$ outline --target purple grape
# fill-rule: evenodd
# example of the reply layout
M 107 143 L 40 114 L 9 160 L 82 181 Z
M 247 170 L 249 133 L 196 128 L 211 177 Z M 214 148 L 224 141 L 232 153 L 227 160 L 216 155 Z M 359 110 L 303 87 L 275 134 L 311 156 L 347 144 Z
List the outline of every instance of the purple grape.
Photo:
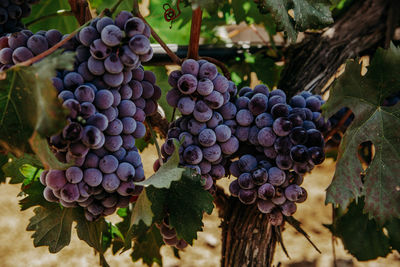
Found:
M 117 175 L 113 173 L 109 173 L 111 174 L 105 174 L 102 181 L 102 185 L 106 192 L 113 192 L 117 190 L 120 185 L 120 181 Z
M 197 86 L 197 91 L 200 95 L 205 96 L 210 95 L 214 89 L 214 86 L 212 81 L 206 78 L 203 78 L 199 80 Z
M 127 182 L 121 182 L 117 190 L 118 194 L 120 194 L 122 196 L 127 196 L 131 195 L 134 191 L 135 190 L 135 186 L 133 182 L 129 181 Z
M 249 137 L 250 128 L 249 127 L 245 127 L 239 126 L 236 130 L 235 135 L 238 139 L 239 140 L 243 142 L 247 141 Z
M 268 147 L 272 146 L 275 142 L 276 138 L 276 136 L 272 128 L 268 127 L 263 127 L 258 133 L 257 137 L 258 143 L 264 147 Z
M 28 39 L 27 44 L 27 48 L 32 51 L 34 55 L 38 55 L 42 53 L 48 49 L 49 48 L 48 43 L 45 37 L 37 34 L 35 34 Z
M 258 209 L 260 212 L 268 214 L 272 212 L 272 210 L 276 207 L 275 204 L 270 201 L 271 200 L 258 199 L 257 201 L 257 205 Z
M 195 101 L 194 101 L 189 97 L 184 97 L 180 98 L 177 104 L 178 111 L 179 110 L 182 114 L 183 115 L 187 115 L 191 114 L 194 110 L 195 105 Z
M 195 165 L 200 163 L 203 158 L 203 154 L 201 149 L 197 146 L 193 145 L 186 147 L 183 153 L 183 158 L 187 163 Z
M 212 165 L 211 172 L 210 170 L 210 175 L 215 179 L 217 180 L 223 178 L 225 175 L 225 167 L 220 164 L 216 164 L 218 165 Z
M 190 133 L 186 132 L 182 132 L 179 136 L 179 141 L 180 141 L 182 146 L 185 147 L 186 147 L 193 144 L 193 137 Z
M 122 72 L 114 74 L 106 72 L 103 76 L 103 79 L 106 84 L 111 87 L 119 87 L 122 83 L 124 79 L 124 75 Z
M 272 117 L 269 113 L 263 113 L 259 115 L 258 115 L 255 120 L 256 126 L 259 128 L 270 127 L 272 126 L 274 121 Z
M 321 164 L 324 160 L 325 158 L 325 154 L 322 148 L 320 147 L 311 147 L 308 149 L 308 153 L 312 162 L 317 165 Z
M 48 201 L 51 202 L 58 202 L 59 200 L 54 194 L 52 189 L 49 187 L 45 187 L 43 193 L 44 198 Z
M 252 114 L 256 116 L 266 111 L 268 107 L 268 99 L 265 95 L 258 93 L 259 94 L 255 94 L 251 99 L 248 105 L 248 107 Z
M 290 102 L 289 102 L 292 107 L 303 108 L 307 107 L 306 106 L 306 102 L 305 99 L 301 96 L 300 95 L 296 95 L 291 98 Z
M 316 112 L 320 110 L 321 108 L 321 104 L 320 100 L 316 97 L 315 96 L 311 96 L 306 99 L 306 107 L 310 109 L 311 111 Z
M 290 132 L 292 129 L 292 124 L 288 119 L 284 118 L 279 118 L 275 120 L 273 124 L 273 129 L 276 135 L 281 136 L 287 136 Z
M 222 152 L 227 155 L 231 155 L 236 152 L 239 148 L 239 141 L 235 136 L 231 136 L 227 141 L 221 144 L 220 145 Z
M 241 171 L 244 172 L 250 172 L 254 170 L 257 166 L 257 159 L 253 156 L 248 154 L 241 156 L 238 162 L 238 166 Z
M 307 162 L 309 160 L 309 156 L 308 152 L 307 147 L 306 147 L 302 145 L 295 145 L 290 151 L 290 156 L 292 160 L 296 162 L 303 163 Z
M 239 186 L 243 189 L 251 189 L 255 187 L 255 185 L 253 181 L 252 176 L 250 173 L 242 173 L 238 178 L 238 182 Z
M 88 61 L 88 68 L 90 72 L 94 75 L 100 76 L 104 74 L 105 73 L 105 69 L 104 66 L 103 61 L 98 60 L 93 57 L 90 57 Z
M 286 202 L 285 203 L 281 205 L 282 213 L 283 215 L 287 216 L 291 216 L 296 212 L 297 208 L 296 204 L 292 202 L 288 201 Z
M 34 57 L 34 56 L 30 50 L 28 48 L 24 47 L 19 47 L 15 49 L 12 55 L 12 57 L 14 64 L 17 64 L 28 60 Z
M 65 185 L 67 181 L 65 175 L 65 171 L 61 170 L 49 170 L 49 171 L 46 176 L 46 185 L 52 189 L 55 190 L 60 190 Z
M 225 120 L 228 120 L 235 119 L 235 117 L 237 113 L 237 109 L 235 105 L 232 102 L 228 102 L 219 109 L 219 111 Z
M 116 119 L 118 117 L 118 113 L 119 113 L 117 108 L 111 107 L 109 108 L 101 111 L 102 115 L 103 114 L 107 117 L 108 121 L 112 121 Z
M 250 99 L 244 96 L 239 97 L 236 101 L 236 106 L 238 110 L 244 109 L 248 109 L 248 104 L 249 106 Z
M 257 191 L 254 189 L 250 189 L 248 190 L 244 189 L 240 189 L 239 192 L 238 197 L 241 202 L 249 205 L 255 203 L 255 202 L 257 198 Z
M 0 63 L 3 64 L 11 64 L 13 63 L 12 58 L 13 50 L 11 48 L 7 48 L 7 47 L 0 50 Z
M 271 97 L 271 95 L 268 101 L 268 108 L 271 109 L 272 109 L 273 106 L 277 104 L 281 103 L 285 104 L 286 103 L 286 99 L 280 96 L 276 95 L 276 96 Z
M 204 102 L 211 108 L 213 109 L 217 109 L 221 107 L 224 103 L 224 99 L 221 93 L 217 92 L 218 91 L 213 91 L 212 93 L 208 95 L 204 98 Z
M 283 221 L 283 216 L 281 212 L 279 210 L 275 209 L 270 213 L 269 219 L 269 223 L 274 226 L 278 226 L 282 225 Z
M 101 40 L 108 46 L 113 47 L 119 45 L 122 40 L 123 34 L 122 32 L 117 26 L 113 25 L 106 25 L 101 32 Z
M 203 78 L 207 78 L 212 81 L 213 80 L 217 77 L 218 72 L 217 68 L 214 64 L 207 62 L 200 66 L 199 73 L 198 75 L 200 79 Z
M 140 18 L 134 17 L 127 20 L 124 25 L 124 30 L 128 37 L 132 37 L 139 34 L 142 34 L 145 28 L 145 24 L 144 23 Z
M 143 138 L 144 137 L 146 133 L 146 129 L 145 125 L 141 122 L 137 121 L 136 128 L 134 132 L 133 133 L 133 137 L 139 139 L 139 138 Z
M 78 141 L 82 138 L 83 134 L 83 129 L 81 125 L 81 124 L 73 122 L 69 124 L 63 129 L 62 135 L 65 140 L 74 142 Z
M 121 73 L 124 67 L 119 57 L 114 53 L 111 54 L 111 55 L 107 57 L 104 61 L 104 66 L 107 72 L 114 74 Z
M 281 103 L 277 103 L 279 104 L 274 105 L 271 110 L 271 113 L 274 118 L 285 117 L 287 117 L 289 114 L 289 110 L 288 105 Z
M 285 172 L 280 169 L 276 167 L 271 167 L 268 171 L 269 180 L 268 178 L 269 183 L 275 186 L 279 186 L 284 183 L 284 182 L 286 178 Z
M 115 21 L 115 25 L 116 25 L 122 30 L 123 30 L 126 22 L 127 21 L 134 16 L 129 12 L 127 11 L 122 11 L 116 16 Z
M 120 135 L 117 135 L 113 136 L 106 136 L 105 139 L 104 147 L 109 151 L 111 152 L 115 152 L 119 150 L 123 144 L 123 140 L 121 136 Z
M 194 93 L 196 90 L 198 82 L 197 81 L 196 77 L 190 74 L 185 74 L 179 78 L 178 83 L 178 88 L 181 93 L 189 95 L 190 94 Z
M 78 200 L 80 195 L 78 187 L 76 184 L 71 184 L 67 183 L 60 191 L 61 199 L 66 202 L 73 202 Z
M 212 162 L 216 162 L 221 156 L 221 149 L 219 145 L 215 144 L 213 146 L 204 148 L 203 151 L 203 157 L 207 160 L 212 163 Z
M 206 122 L 212 118 L 213 112 L 208 106 L 206 103 L 200 100 L 196 102 L 193 112 L 193 115 L 196 120 L 200 122 Z
M 239 125 L 244 126 L 248 126 L 252 123 L 254 118 L 252 114 L 249 110 L 243 109 L 241 110 L 239 110 L 236 115 L 236 120 Z
M 260 168 L 252 172 L 252 178 L 255 184 L 260 185 L 264 184 L 268 179 L 268 172 L 267 170 L 263 168 Z
M 307 134 L 308 138 L 306 144 L 307 147 L 323 147 L 324 145 L 324 140 L 322 135 L 321 132 L 315 129 L 309 129 L 308 131 L 307 129 Z
M 276 158 L 276 163 L 277 167 L 278 167 L 283 170 L 288 170 L 292 168 L 293 164 L 293 162 L 289 155 L 283 154 L 278 154 Z
M 66 170 L 66 178 L 68 182 L 73 183 L 75 184 L 81 182 L 83 178 L 83 173 L 81 169 L 77 167 L 71 167 Z
M 88 27 L 84 27 L 79 33 L 79 39 L 82 44 L 86 46 L 90 46 L 93 42 L 95 40 L 99 38 L 99 34 L 97 30 L 94 27 L 90 26 L 86 26 Z
M 266 200 L 274 198 L 275 194 L 275 190 L 274 186 L 269 183 L 266 183 L 262 185 L 258 188 L 258 197 L 262 199 Z
M 129 42 L 129 46 L 132 51 L 138 55 L 145 55 L 151 48 L 150 42 L 148 38 L 146 36 L 139 34 L 132 37 Z

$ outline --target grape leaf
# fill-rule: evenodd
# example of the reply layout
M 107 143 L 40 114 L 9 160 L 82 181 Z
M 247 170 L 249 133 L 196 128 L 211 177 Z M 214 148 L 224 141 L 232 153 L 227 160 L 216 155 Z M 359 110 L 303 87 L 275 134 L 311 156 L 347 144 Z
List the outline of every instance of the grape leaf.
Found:
M 145 186 L 153 186 L 156 188 L 170 188 L 172 182 L 175 181 L 180 180 L 185 169 L 178 166 L 180 161 L 179 156 L 179 149 L 180 145 L 176 140 L 174 144 L 175 146 L 175 150 L 166 163 L 161 166 L 157 172 L 147 179 L 141 182 L 138 182 L 134 184 Z
M 326 203 L 339 204 L 345 208 L 351 199 L 365 196 L 365 204 L 364 211 L 381 223 L 393 218 L 400 218 L 400 193 L 398 189 L 400 184 L 400 135 L 400 103 L 391 107 L 382 106 L 384 99 L 400 89 L 400 49 L 392 46 L 389 50 L 378 49 L 365 76 L 361 76 L 361 66 L 355 62 L 348 62 L 345 73 L 340 77 L 331 90 L 330 97 L 323 108 L 324 115 L 327 119 L 343 107 L 349 107 L 355 115 L 355 118 L 345 133 L 339 148 L 337 164 L 333 180 L 327 191 Z M 359 144 L 370 140 L 375 145 L 375 155 L 371 163 L 365 171 L 357 157 Z M 365 176 L 362 182 L 361 173 Z
M 169 190 L 163 189 L 165 194 L 160 197 L 161 193 L 156 188 L 152 187 L 147 188 L 149 200 L 152 202 L 152 209 L 155 216 L 164 211 L 165 210 L 158 208 L 162 205 L 168 210 L 169 216 L 169 224 L 176 229 L 178 237 L 182 238 L 190 244 L 197 238 L 197 231 L 201 231 L 203 224 L 202 220 L 204 211 L 211 215 L 213 208 L 213 198 L 211 194 L 204 189 L 201 180 L 201 176 L 197 174 L 191 169 L 186 169 L 179 181 L 173 181 Z M 154 210 L 156 206 L 159 210 Z
M 370 220 L 367 214 L 363 214 L 362 210 L 364 205 L 362 197 L 358 202 L 354 201 L 350 204 L 347 211 L 343 214 L 339 209 L 335 209 L 335 219 L 333 224 L 328 226 L 333 234 L 341 239 L 346 250 L 347 250 L 360 261 L 364 261 L 374 259 L 378 257 L 385 257 L 391 250 L 389 246 L 389 238 L 384 233 L 382 227 L 379 226 L 374 219 Z
M 330 0 L 267 0 L 262 3 L 266 6 L 265 7 L 272 15 L 279 29 L 286 31 L 289 37 L 293 42 L 296 41 L 297 35 L 297 31 L 303 31 L 307 29 L 313 29 L 322 28 L 334 22 L 330 10 Z M 289 10 L 293 8 L 294 18 L 289 15 Z
M 51 208 L 38 207 L 34 209 L 35 216 L 32 217 L 28 226 L 27 227 L 27 231 L 35 231 L 32 237 L 34 240 L 34 247 L 44 246 L 48 246 L 51 253 L 56 253 L 66 246 L 69 245 L 71 236 L 71 228 L 72 226 L 74 209 L 68 208 L 62 208 L 59 206 L 54 206 Z
M 158 228 L 154 224 L 150 229 L 136 239 L 131 257 L 134 262 L 143 259 L 144 263 L 150 266 L 154 263 L 158 263 L 162 267 L 162 260 L 160 252 L 160 248 L 164 243 L 162 237 Z
M 29 149 L 28 140 L 35 131 L 41 136 L 50 136 L 56 133 L 63 128 L 66 123 L 66 111 L 62 106 L 57 97 L 57 93 L 52 83 L 51 78 L 56 76 L 56 69 L 70 69 L 73 67 L 74 57 L 74 53 L 65 53 L 61 54 L 61 50 L 56 52 L 30 67 L 16 66 L 3 73 L 0 82 L 0 143 L 5 149 L 14 151 L 19 154 Z
M 122 208 L 118 209 L 117 214 L 123 220 L 116 224 L 116 226 L 121 234 L 122 234 L 122 237 L 118 236 L 114 236 L 113 240 L 112 241 L 112 252 L 114 255 L 124 247 L 125 241 L 125 237 L 127 236 L 130 226 L 131 216 L 131 212 L 129 208 Z
M 131 225 L 137 225 L 142 221 L 145 225 L 149 226 L 152 224 L 154 215 L 151 208 L 151 203 L 148 198 L 147 195 L 146 190 L 143 190 L 143 191 L 139 196 L 136 202 L 132 213 L 131 220 Z
M 21 157 L 18 158 L 13 156 L 14 155 L 9 154 L 10 159 L 7 163 L 2 166 L 2 171 L 4 172 L 5 176 L 6 177 L 10 177 L 11 179 L 9 183 L 12 184 L 22 183 L 25 179 L 26 177 L 21 171 L 21 167 L 22 169 L 24 165 L 28 165 L 33 166 L 37 168 L 42 168 L 42 165 L 40 161 L 34 156 L 29 154 L 25 154 Z
M 107 8 L 110 9 L 116 4 L 116 1 L 114 0 L 88 0 L 88 1 L 90 4 L 91 8 L 92 8 L 96 9 L 98 14 L 100 14 L 103 10 Z M 120 11 L 124 10 L 131 11 L 133 6 L 133 0 L 123 0 L 117 8 L 114 14 L 118 14 Z
M 29 31 L 36 32 L 40 30 L 45 30 L 56 29 L 64 33 L 69 33 L 76 29 L 79 25 L 76 20 L 72 13 L 68 16 L 59 15 L 43 19 L 29 26 Z M 53 14 L 60 10 L 70 10 L 70 7 L 67 1 L 41 0 L 39 4 L 32 5 L 32 11 L 31 15 L 27 18 L 22 19 L 23 23 L 28 23 L 39 18 L 44 17 L 48 15 Z

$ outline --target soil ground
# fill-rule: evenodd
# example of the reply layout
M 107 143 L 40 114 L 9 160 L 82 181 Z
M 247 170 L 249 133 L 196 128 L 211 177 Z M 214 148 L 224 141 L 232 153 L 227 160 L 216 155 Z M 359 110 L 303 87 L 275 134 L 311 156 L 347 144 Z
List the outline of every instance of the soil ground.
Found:
M 32 232 L 24 231 L 33 213 L 32 209 L 23 212 L 19 211 L 17 195 L 19 191 L 19 185 L 1 184 L 0 189 L 0 245 L 0 266 L 5 267 L 28 266 L 33 267 L 98 266 L 98 258 L 88 246 L 77 238 L 74 231 L 70 245 L 57 254 L 50 254 L 45 247 L 34 248 L 31 237 Z M 331 220 L 331 206 L 324 206 L 325 190 L 329 184 L 334 172 L 334 161 L 326 160 L 324 164 L 315 168 L 312 173 L 305 177 L 304 187 L 307 189 L 309 197 L 305 203 L 299 205 L 295 217 L 302 222 L 304 228 L 309 234 L 322 253 L 320 254 L 308 243 L 304 237 L 289 226 L 285 229 L 283 237 L 285 245 L 291 258 L 287 258 L 278 245 L 274 260 L 275 265 L 295 267 L 307 267 L 311 266 L 326 267 L 333 266 L 332 240 L 330 233 L 322 224 L 329 224 Z M 199 238 L 193 246 L 180 253 L 181 259 L 176 259 L 173 255 L 172 250 L 166 246 L 162 248 L 164 266 L 171 267 L 178 267 L 219 266 L 221 246 L 220 236 L 221 232 L 219 227 L 220 221 L 215 210 L 211 216 L 205 216 L 204 221 L 205 225 L 204 232 L 199 233 Z M 337 266 L 349 267 L 353 266 L 368 267 L 400 267 L 400 257 L 399 253 L 393 253 L 386 258 L 367 262 L 359 262 L 345 251 L 339 239 L 336 247 Z M 107 260 L 112 267 L 127 266 L 145 266 L 140 262 L 132 264 L 128 252 L 118 256 L 106 255 Z M 153 147 L 145 151 L 143 157 L 147 175 L 151 175 L 156 153 Z M 221 184 L 225 186 L 230 182 L 226 179 Z

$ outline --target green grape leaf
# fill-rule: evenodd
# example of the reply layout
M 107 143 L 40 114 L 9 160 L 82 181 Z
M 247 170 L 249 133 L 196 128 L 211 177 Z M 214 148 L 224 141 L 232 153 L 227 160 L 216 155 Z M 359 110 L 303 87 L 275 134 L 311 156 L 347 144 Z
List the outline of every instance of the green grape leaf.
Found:
M 20 206 L 22 212 L 23 211 L 35 206 L 40 206 L 48 208 L 53 208 L 54 206 L 58 206 L 57 204 L 48 202 L 48 201 L 44 199 L 43 195 L 43 191 L 45 187 L 38 181 L 36 180 L 31 183 L 26 185 L 22 187 L 22 196 L 26 196 L 18 202 Z
M 134 184 L 145 186 L 153 186 L 156 188 L 170 188 L 172 182 L 175 181 L 180 180 L 185 169 L 178 166 L 180 161 L 179 156 L 179 149 L 180 145 L 176 140 L 174 144 L 175 145 L 175 149 L 173 153 L 166 163 L 161 166 L 157 172 L 147 179 L 141 182 L 138 182 Z
M 110 9 L 116 4 L 116 1 L 114 0 L 88 0 L 88 1 L 90 4 L 91 8 L 92 8 L 96 9 L 98 14 L 100 14 L 103 10 L 107 8 Z M 131 11 L 132 11 L 133 5 L 133 0 L 125 0 L 121 2 L 114 13 L 114 15 L 118 14 L 119 12 L 124 10 Z
M 9 154 L 10 159 L 7 163 L 2 166 L 2 171 L 4 172 L 5 176 L 5 177 L 9 177 L 11 178 L 9 183 L 12 184 L 22 183 L 27 178 L 33 179 L 35 177 L 27 177 L 22 171 L 24 166 L 27 165 L 32 166 L 38 168 L 42 168 L 42 165 L 40 161 L 34 156 L 29 154 L 25 154 L 21 157 L 18 158 L 13 156 L 14 155 Z
M 348 62 L 345 72 L 337 81 L 331 90 L 329 99 L 323 108 L 323 113 L 326 118 L 330 117 L 343 107 L 349 107 L 355 115 L 354 120 L 346 131 L 339 148 L 337 163 L 333 180 L 327 191 L 326 203 L 340 204 L 344 208 L 352 199 L 365 196 L 365 204 L 364 211 L 368 212 L 370 216 L 376 218 L 378 222 L 382 224 L 390 218 L 400 218 L 400 193 L 398 189 L 400 184 L 400 135 L 400 102 L 394 106 L 388 107 L 382 105 L 385 98 L 398 91 L 400 87 L 400 49 L 392 46 L 389 50 L 378 49 L 365 76 L 361 76 L 361 66 L 355 62 Z M 372 142 L 375 148 L 375 155 L 369 167 L 364 171 L 358 157 L 358 148 L 360 144 L 367 141 Z M 364 176 L 362 181 L 361 174 Z
M 370 220 L 367 214 L 364 214 L 362 210 L 364 205 L 362 197 L 357 203 L 354 201 L 350 204 L 347 211 L 343 214 L 339 209 L 335 209 L 335 219 L 332 225 L 327 226 L 333 234 L 341 239 L 346 250 L 359 260 L 362 261 L 372 260 L 378 257 L 385 257 L 391 250 L 389 246 L 389 238 L 384 233 L 382 228 L 377 224 L 375 220 Z
M 112 243 L 112 252 L 114 255 L 124 247 L 125 242 L 125 238 L 127 235 L 130 228 L 131 214 L 131 212 L 129 208 L 122 208 L 118 209 L 117 214 L 123 220 L 116 224 L 116 226 L 121 234 L 122 236 L 117 235 L 113 236 Z
M 191 0 L 192 6 L 193 9 L 197 9 L 199 7 L 207 10 L 209 13 L 214 14 L 218 9 L 225 1 L 226 0 Z
M 3 166 L 7 163 L 9 158 L 7 158 L 9 157 L 5 154 L 0 153 L 0 184 L 3 183 L 5 183 L 6 179 L 6 176 L 3 170 Z
M 35 215 L 30 219 L 30 223 L 27 227 L 27 231 L 34 231 L 32 237 L 34 240 L 34 247 L 44 246 L 48 246 L 50 253 L 56 253 L 66 246 L 69 245 L 71 237 L 71 231 L 73 219 L 74 209 L 68 208 L 62 208 L 56 205 L 50 208 L 38 207 L 34 209 Z
M 293 42 L 297 40 L 297 31 L 303 31 L 310 28 L 314 29 L 321 28 L 333 23 L 333 19 L 330 10 L 330 0 L 268 0 L 263 2 L 267 10 L 271 13 L 277 24 L 278 28 L 285 31 Z M 293 9 L 294 17 L 293 19 L 289 14 L 289 10 Z
M 94 222 L 87 221 L 83 213 L 82 209 L 76 211 L 75 218 L 77 222 L 76 228 L 77 232 L 78 238 L 86 242 L 89 246 L 93 248 L 97 251 L 101 253 L 105 252 L 102 245 L 102 232 L 107 232 L 107 224 L 104 218 Z
M 134 244 L 133 251 L 131 255 L 132 260 L 135 262 L 142 259 L 144 263 L 150 266 L 154 263 L 158 263 L 162 267 L 162 258 L 160 252 L 161 247 L 164 243 L 162 237 L 158 228 L 153 224 L 151 228 L 136 239 Z
M 33 5 L 31 15 L 27 18 L 22 19 L 23 23 L 28 23 L 38 19 L 44 18 L 32 24 L 28 27 L 32 32 L 36 32 L 40 30 L 45 30 L 56 29 L 64 33 L 69 33 L 79 27 L 79 25 L 76 20 L 73 14 L 66 14 L 69 16 L 60 15 L 48 17 L 48 15 L 54 14 L 61 10 L 70 10 L 70 7 L 67 1 L 41 0 L 39 4 Z
M 149 199 L 152 203 L 152 210 L 156 217 L 164 210 L 158 207 L 163 206 L 167 208 L 169 215 L 169 224 L 176 229 L 178 237 L 182 238 L 190 244 L 197 238 L 197 231 L 201 231 L 203 224 L 202 220 L 204 211 L 211 215 L 214 206 L 212 195 L 204 189 L 202 183 L 200 175 L 196 174 L 194 170 L 190 169 L 186 169 L 179 181 L 172 182 L 172 183 L 169 189 L 157 189 L 153 187 L 146 188 Z M 160 198 L 161 192 L 159 191 L 164 191 L 164 195 Z M 162 202 L 162 204 L 156 202 Z
M 147 195 L 146 190 L 143 190 L 143 191 L 139 196 L 135 204 L 132 214 L 131 221 L 131 225 L 139 225 L 140 221 L 142 221 L 145 225 L 149 226 L 152 224 L 154 215 L 151 208 L 151 203 L 148 198 Z
M 6 150 L 13 150 L 16 154 L 21 154 L 25 151 L 29 150 L 28 141 L 31 136 L 36 132 L 41 136 L 50 136 L 61 130 L 66 125 L 66 111 L 57 97 L 57 92 L 52 83 L 51 78 L 56 76 L 56 69 L 70 69 L 73 67 L 74 57 L 74 53 L 67 53 L 61 54 L 61 51 L 57 51 L 39 62 L 29 67 L 16 66 L 3 73 L 0 82 L 0 143 Z

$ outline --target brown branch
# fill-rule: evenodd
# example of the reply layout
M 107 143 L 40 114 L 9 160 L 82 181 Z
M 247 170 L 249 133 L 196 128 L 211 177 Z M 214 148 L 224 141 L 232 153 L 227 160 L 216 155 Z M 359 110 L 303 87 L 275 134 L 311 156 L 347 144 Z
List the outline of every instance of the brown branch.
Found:
M 199 59 L 203 59 L 208 61 L 218 66 L 222 71 L 225 77 L 229 80 L 231 80 L 231 78 L 230 73 L 228 69 L 224 63 L 216 59 L 209 57 L 202 57 Z
M 68 0 L 71 10 L 76 18 L 79 24 L 82 25 L 86 23 L 88 21 L 92 19 L 92 18 L 87 0 Z
M 139 11 L 138 10 L 136 15 L 135 13 L 136 16 L 140 18 L 150 27 L 151 33 L 153 37 L 162 47 L 174 63 L 178 65 L 181 65 L 182 61 L 167 45 L 158 35 L 154 30 L 147 22 L 143 16 L 141 15 Z
M 189 45 L 187 58 L 189 58 L 197 60 L 199 56 L 198 54 L 199 46 L 200 34 L 201 30 L 202 16 L 202 12 L 201 8 L 198 8 L 192 12 L 192 20 L 190 36 L 190 41 Z
M 339 131 L 342 126 L 347 120 L 351 115 L 352 113 L 353 112 L 349 109 L 344 115 L 335 127 L 325 135 L 325 141 L 328 141 L 333 135 Z

